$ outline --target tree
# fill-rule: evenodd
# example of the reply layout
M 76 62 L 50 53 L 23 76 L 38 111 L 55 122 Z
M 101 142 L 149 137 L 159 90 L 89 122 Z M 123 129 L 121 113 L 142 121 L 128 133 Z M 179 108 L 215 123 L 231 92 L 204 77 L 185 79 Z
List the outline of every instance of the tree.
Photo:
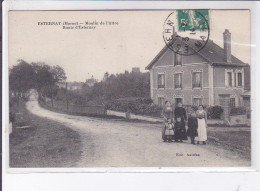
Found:
M 26 93 L 33 87 L 34 81 L 34 73 L 32 65 L 23 60 L 17 60 L 18 64 L 12 68 L 9 69 L 9 84 L 10 92 L 13 93 L 16 98 L 18 102 L 18 104 L 20 103 L 20 99 L 22 95 Z
M 109 75 L 107 72 L 105 73 L 102 81 L 100 82 L 95 83 L 93 87 L 88 87 L 88 91 L 85 91 L 87 99 L 89 100 L 97 99 L 101 100 L 106 101 L 114 99 L 130 97 L 149 97 L 150 91 L 150 78 L 149 73 L 138 73 L 134 72 L 128 73 L 130 72 L 126 71 L 123 73 L 114 75 L 114 74 Z
M 32 63 L 30 64 L 23 60 L 18 60 L 18 64 L 9 69 L 9 80 L 10 90 L 18 99 L 18 103 L 19 101 L 22 93 L 26 93 L 31 89 L 37 89 L 38 93 L 52 98 L 57 92 L 58 84 L 63 82 L 66 80 L 66 76 L 65 72 L 63 68 L 57 65 L 55 66 L 50 66 L 44 63 Z

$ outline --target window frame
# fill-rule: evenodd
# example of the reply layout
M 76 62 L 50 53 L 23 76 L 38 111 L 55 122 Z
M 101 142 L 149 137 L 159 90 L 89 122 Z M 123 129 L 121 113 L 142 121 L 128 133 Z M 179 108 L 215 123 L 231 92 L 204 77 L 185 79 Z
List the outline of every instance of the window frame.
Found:
M 184 98 L 182 97 L 174 97 L 174 101 L 176 106 L 177 106 L 179 102 L 177 104 L 177 99 L 181 99 L 181 103 L 184 104 Z
M 192 71 L 192 80 L 191 78 L 192 85 L 192 89 L 202 89 L 203 85 L 202 82 L 203 84 L 203 72 L 201 71 Z M 195 88 L 194 84 L 195 84 L 193 80 L 195 78 L 193 76 L 197 73 L 201 74 L 200 75 L 200 86 L 198 87 L 196 86 Z
M 158 96 L 158 105 L 159 107 L 163 107 L 164 105 L 165 99 L 166 98 L 162 96 Z M 160 100 L 162 101 L 159 101 Z
M 182 66 L 183 62 L 183 58 L 181 54 L 179 54 L 175 53 L 174 58 L 174 66 Z M 176 58 L 180 58 L 180 64 L 177 64 L 177 60 L 179 60 Z
M 160 89 L 165 89 L 166 83 L 166 77 L 165 73 L 158 73 L 157 76 L 157 88 Z M 164 84 L 162 85 L 159 84 L 159 76 L 163 76 L 164 79 L 163 80 Z
M 234 97 L 230 97 L 230 101 L 230 108 L 235 108 L 236 106 L 236 98 Z M 231 100 L 235 100 L 233 101 L 231 101 Z M 232 107 L 232 105 L 233 105 L 233 106 Z
M 238 88 L 239 87 L 243 87 L 243 76 L 242 72 L 237 72 L 236 83 Z M 239 85 L 239 73 L 241 76 L 241 85 Z
M 182 80 L 183 76 L 183 73 L 181 72 L 178 72 L 174 73 L 174 84 L 173 82 L 174 89 L 182 89 L 183 87 L 183 78 Z M 176 78 L 178 74 L 180 77 L 179 81 L 180 80 L 179 88 L 177 85 L 176 87 Z
M 228 71 L 227 74 L 227 87 L 233 87 L 233 82 L 232 84 L 233 81 L 233 77 L 232 79 L 233 76 L 231 71 Z M 229 74 L 230 74 L 230 75 L 229 76 Z M 230 78 L 229 79 L 229 77 L 230 77 Z M 231 84 L 230 85 L 230 83 L 231 83 Z
M 203 104 L 203 97 L 192 97 L 192 105 L 194 106 L 198 106 Z M 194 104 L 194 100 L 196 99 L 201 101 L 198 102 L 198 104 Z

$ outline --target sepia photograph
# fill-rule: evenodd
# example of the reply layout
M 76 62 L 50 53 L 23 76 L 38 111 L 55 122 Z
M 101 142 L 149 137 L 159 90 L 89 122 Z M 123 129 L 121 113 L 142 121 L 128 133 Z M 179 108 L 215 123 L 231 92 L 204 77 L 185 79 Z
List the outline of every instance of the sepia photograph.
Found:
M 251 167 L 251 113 L 250 30 L 250 10 L 235 10 L 205 9 L 177 10 L 108 10 L 64 11 L 8 11 L 8 76 L 9 98 L 9 168 L 70 168 L 127 167 Z

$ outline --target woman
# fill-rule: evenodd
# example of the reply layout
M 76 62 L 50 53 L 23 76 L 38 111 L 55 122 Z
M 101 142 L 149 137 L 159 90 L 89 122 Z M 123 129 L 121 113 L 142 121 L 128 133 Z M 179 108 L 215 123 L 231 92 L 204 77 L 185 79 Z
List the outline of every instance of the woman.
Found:
M 180 117 L 183 123 L 184 122 L 188 119 L 187 118 L 185 107 L 184 109 L 183 106 L 181 102 L 180 101 L 174 111 L 175 117 L 175 122 L 178 116 L 179 117 Z
M 165 135 L 166 127 L 167 129 L 166 122 L 167 124 L 169 119 L 170 120 L 173 122 L 173 109 L 170 102 L 169 101 L 165 101 L 165 103 L 164 107 L 162 111 L 162 116 L 164 120 L 163 123 L 162 134 L 162 138 L 165 143 L 167 140 L 167 136 Z
M 196 112 L 196 114 L 198 122 L 198 136 L 197 143 L 198 145 L 201 141 L 204 144 L 206 144 L 207 136 L 207 114 L 202 105 L 201 104 Z
M 182 141 L 183 140 L 187 140 L 187 135 L 185 126 L 187 118 L 186 111 L 181 102 L 180 101 L 174 111 L 175 119 L 175 140 L 176 142 L 180 140 L 181 143 Z

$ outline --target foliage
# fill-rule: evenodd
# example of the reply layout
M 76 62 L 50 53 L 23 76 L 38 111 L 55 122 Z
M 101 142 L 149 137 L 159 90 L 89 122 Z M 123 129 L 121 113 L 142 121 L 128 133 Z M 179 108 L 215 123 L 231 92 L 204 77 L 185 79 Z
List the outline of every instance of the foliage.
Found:
M 223 108 L 220 106 L 210 106 L 212 107 L 208 107 L 207 111 L 207 115 L 209 119 L 220 119 L 221 117 L 222 112 L 223 114 Z
M 9 87 L 11 91 L 13 91 L 14 94 L 18 96 L 19 95 L 20 97 L 21 93 L 25 93 L 27 92 L 33 87 L 34 83 L 33 81 L 34 77 L 34 72 L 33 68 L 31 64 L 29 64 L 23 60 L 18 60 L 18 65 L 14 66 L 12 66 L 14 67 L 9 69 Z
M 106 109 L 112 110 L 125 112 L 129 112 L 135 114 L 152 116 L 159 117 L 161 117 L 161 114 L 162 108 L 158 106 L 153 104 L 151 99 L 149 98 L 135 98 L 137 99 L 132 98 L 130 99 L 120 99 L 114 100 L 110 102 L 106 105 Z
M 30 64 L 23 60 L 18 60 L 18 64 L 9 69 L 9 75 L 10 93 L 12 93 L 14 97 L 18 99 L 18 104 L 20 98 L 25 94 L 29 92 L 30 89 L 36 89 L 39 93 L 48 97 L 52 97 L 57 94 L 58 90 L 58 84 L 65 81 L 66 75 L 64 69 L 59 66 L 50 66 L 44 63 L 32 63 Z
M 83 87 L 83 91 L 88 100 L 93 100 L 97 99 L 101 100 L 105 103 L 110 100 L 119 99 L 119 98 L 136 97 L 149 97 L 150 87 L 150 80 L 149 73 L 133 72 L 124 71 L 126 72 L 121 74 L 115 74 L 117 75 L 105 73 L 102 81 L 94 83 L 95 84 L 91 87 L 87 85 L 87 81 Z
M 247 113 L 246 109 L 247 111 L 246 107 L 234 107 L 236 108 L 232 108 L 230 112 L 230 115 L 246 115 Z

